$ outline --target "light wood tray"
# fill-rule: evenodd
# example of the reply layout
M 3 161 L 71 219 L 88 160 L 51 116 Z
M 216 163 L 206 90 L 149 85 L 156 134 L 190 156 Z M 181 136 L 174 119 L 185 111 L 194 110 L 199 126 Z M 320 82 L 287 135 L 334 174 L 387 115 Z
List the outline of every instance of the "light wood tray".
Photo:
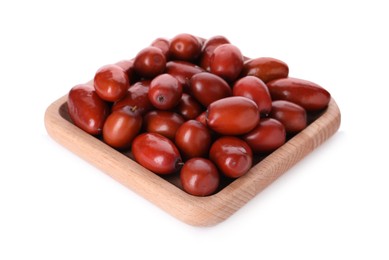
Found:
M 305 129 L 291 139 L 281 147 L 254 166 L 248 173 L 230 183 L 224 188 L 212 196 L 204 197 L 198 197 L 187 194 L 177 186 L 177 179 L 166 180 L 146 169 L 125 155 L 115 150 L 96 138 L 81 130 L 70 122 L 66 106 L 67 96 L 63 96 L 48 107 L 45 114 L 45 126 L 50 136 L 58 142 L 79 156 L 96 166 L 116 180 L 145 198 L 185 223 L 196 226 L 211 226 L 221 222 L 230 216 L 305 156 L 335 133 L 340 125 L 340 112 L 335 101 L 331 100 L 325 112 Z

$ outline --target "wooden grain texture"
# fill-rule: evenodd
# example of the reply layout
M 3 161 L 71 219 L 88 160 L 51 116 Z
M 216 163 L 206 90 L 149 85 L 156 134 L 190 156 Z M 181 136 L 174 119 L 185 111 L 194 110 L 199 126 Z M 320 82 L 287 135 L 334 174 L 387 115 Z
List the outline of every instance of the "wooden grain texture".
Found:
M 211 226 L 221 222 L 230 216 L 305 156 L 335 133 L 340 125 L 340 112 L 336 103 L 332 98 L 325 113 L 281 147 L 254 166 L 248 173 L 232 182 L 216 194 L 206 197 L 198 197 L 187 194 L 176 186 L 139 165 L 125 155 L 113 149 L 96 138 L 84 132 L 70 122 L 66 107 L 67 96 L 63 96 L 48 107 L 45 114 L 45 125 L 49 135 L 59 143 L 100 169 L 116 180 L 161 208 L 183 222 L 196 226 Z

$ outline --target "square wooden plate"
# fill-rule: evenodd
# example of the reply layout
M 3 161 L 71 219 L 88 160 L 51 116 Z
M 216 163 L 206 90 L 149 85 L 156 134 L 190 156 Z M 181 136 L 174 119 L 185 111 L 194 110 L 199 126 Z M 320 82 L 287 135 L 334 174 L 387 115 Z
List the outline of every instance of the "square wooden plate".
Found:
M 230 216 L 305 156 L 335 133 L 340 125 L 340 112 L 335 101 L 331 99 L 328 107 L 324 113 L 301 132 L 292 138 L 288 142 L 255 165 L 247 174 L 233 181 L 215 194 L 207 197 L 198 197 L 190 195 L 179 188 L 177 184 L 177 179 L 164 179 L 146 169 L 125 155 L 115 150 L 96 138 L 83 131 L 71 123 L 67 110 L 67 94 L 54 102 L 47 108 L 45 115 L 45 126 L 50 136 L 58 142 L 79 156 L 96 166 L 116 180 L 145 198 L 185 223 L 196 226 L 211 226 L 221 222 Z

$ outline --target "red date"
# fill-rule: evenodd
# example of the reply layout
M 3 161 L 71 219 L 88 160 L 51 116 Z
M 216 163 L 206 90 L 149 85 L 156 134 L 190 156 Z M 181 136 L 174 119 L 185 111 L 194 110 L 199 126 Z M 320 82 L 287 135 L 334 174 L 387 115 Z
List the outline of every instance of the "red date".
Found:
M 194 158 L 187 161 L 182 168 L 180 174 L 180 180 L 184 190 L 188 193 L 197 196 L 207 196 L 213 194 L 217 189 L 219 185 L 220 181 L 220 177 L 217 169 L 213 163 L 209 160 L 204 158 Z
M 242 72 L 242 76 L 255 76 L 257 77 L 266 83 L 273 80 L 288 77 L 289 72 L 289 68 L 287 64 L 280 60 L 268 57 L 262 57 L 255 59 L 250 59 L 245 61 Z
M 228 39 L 226 37 L 222 36 L 214 36 L 205 41 L 205 42 L 202 49 L 202 53 L 199 65 L 203 68 L 208 71 L 210 71 L 210 60 L 212 55 L 215 48 L 223 44 L 228 44 L 230 43 Z
M 171 40 L 170 45 L 169 51 L 173 59 L 180 60 L 189 61 L 193 61 L 198 58 L 201 52 L 202 45 L 198 38 L 192 35 L 188 34 L 180 34 L 176 36 Z
M 100 68 L 96 73 L 94 79 L 94 87 L 98 95 L 105 101 L 114 102 L 119 100 L 125 96 L 128 89 L 130 87 L 129 82 L 128 74 L 120 67 L 116 65 L 107 65 Z
M 182 85 L 178 82 L 176 78 L 168 74 L 162 74 L 153 79 L 150 84 L 150 88 L 148 94 L 149 99 L 153 106 L 159 109 L 164 110 L 168 110 L 173 108 L 177 105 L 181 98 L 183 90 Z
M 145 131 L 150 132 L 158 133 L 172 140 L 174 140 L 177 130 L 185 121 L 183 117 L 176 113 L 169 111 L 154 110 L 147 113 L 144 117 L 144 127 Z
M 231 44 L 223 44 L 215 48 L 210 59 L 210 71 L 215 74 L 225 79 L 226 81 L 231 82 L 237 79 L 243 68 L 243 57 L 239 49 L 235 46 Z
M 236 137 L 225 136 L 220 138 L 213 143 L 210 149 L 210 158 L 217 166 L 223 174 L 229 177 L 233 178 L 237 178 L 243 175 L 250 169 L 252 165 L 253 159 L 252 151 L 248 144 L 241 139 Z
M 272 152 L 277 149 L 285 143 L 286 139 L 286 133 L 285 128 L 283 124 L 277 120 L 272 118 L 266 118 L 261 120 L 257 126 L 253 130 L 242 137 L 242 138 L 250 147 L 254 153 L 264 154 Z
M 304 129 L 307 125 L 307 115 L 305 109 L 298 105 L 294 103 L 284 100 L 276 100 L 278 101 L 273 101 L 272 106 L 272 111 L 270 117 L 274 118 L 281 122 L 284 126 L 287 133 L 296 133 Z
M 134 69 L 137 74 L 143 77 L 148 78 L 152 78 L 164 72 L 166 65 L 166 58 L 164 54 L 160 48 L 150 46 L 140 51 L 135 58 L 134 63 Z
M 109 108 L 108 104 L 99 97 L 93 87 L 88 85 L 82 84 L 74 87 L 70 90 L 68 95 L 67 106 L 70 117 L 74 124 L 83 130 L 92 135 L 97 135 L 102 132 L 103 126 L 107 116 L 109 115 Z
M 139 135 L 133 140 L 132 147 L 132 152 L 136 161 L 146 168 L 154 172 L 154 173 L 163 175 L 167 174 L 171 174 L 178 171 L 181 165 L 182 160 L 179 152 L 177 148 L 172 141 L 165 137 L 156 133 L 144 133 Z
M 195 75 L 191 78 L 190 83 L 190 92 L 200 103 L 206 107 L 213 102 L 222 98 L 228 97 L 232 95 L 232 91 L 230 87 L 227 82 L 220 77 L 216 75 L 207 72 L 203 72 Z
M 256 127 L 260 119 L 258 107 L 255 102 L 247 98 L 243 97 L 233 96 L 235 97 L 229 97 L 218 100 L 210 104 L 207 111 L 207 115 L 206 120 L 209 127 L 216 132 L 225 135 L 240 135 L 245 134 L 249 132 Z
M 315 83 L 305 80 L 294 78 L 286 78 L 272 81 L 267 84 L 273 100 L 287 100 L 291 102 L 295 103 L 301 106 L 308 111 L 314 111 L 321 110 L 327 107 L 331 97 L 329 92 L 320 86 Z
M 233 96 L 241 96 L 246 97 L 254 101 L 257 105 L 261 115 L 267 115 L 270 113 L 272 105 L 272 100 L 268 89 L 265 83 L 261 80 L 253 76 L 246 76 L 236 81 L 233 87 Z
M 209 148 L 211 144 L 211 135 L 209 131 L 206 126 L 199 122 L 195 120 L 189 120 L 180 126 L 177 131 L 175 137 L 175 143 L 181 152 L 182 156 L 186 159 L 197 157 L 206 157 L 208 154 Z
M 130 148 L 132 141 L 141 129 L 142 123 L 142 118 L 139 114 L 134 112 L 131 108 L 127 106 L 119 110 L 112 112 L 107 118 L 104 124 L 103 131 L 103 140 L 109 145 L 115 148 L 120 149 L 125 149 Z

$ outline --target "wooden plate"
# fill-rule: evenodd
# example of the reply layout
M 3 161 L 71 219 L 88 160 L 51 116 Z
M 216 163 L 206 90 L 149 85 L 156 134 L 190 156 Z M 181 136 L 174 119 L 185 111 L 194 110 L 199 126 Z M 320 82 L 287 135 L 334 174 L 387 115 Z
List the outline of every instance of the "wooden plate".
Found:
M 255 165 L 247 174 L 229 183 L 214 195 L 206 197 L 198 197 L 190 195 L 179 188 L 177 177 L 165 179 L 151 172 L 132 160 L 128 156 L 117 151 L 105 144 L 97 138 L 92 136 L 81 130 L 70 122 L 66 104 L 67 96 L 63 96 L 48 107 L 45 114 L 45 126 L 50 136 L 58 142 L 79 156 L 96 166 L 116 180 L 145 198 L 185 223 L 196 226 L 210 226 L 221 222 L 230 216 L 305 156 L 335 133 L 340 125 L 340 112 L 336 103 L 333 99 L 324 113 L 301 132 L 292 138 L 288 142 Z

